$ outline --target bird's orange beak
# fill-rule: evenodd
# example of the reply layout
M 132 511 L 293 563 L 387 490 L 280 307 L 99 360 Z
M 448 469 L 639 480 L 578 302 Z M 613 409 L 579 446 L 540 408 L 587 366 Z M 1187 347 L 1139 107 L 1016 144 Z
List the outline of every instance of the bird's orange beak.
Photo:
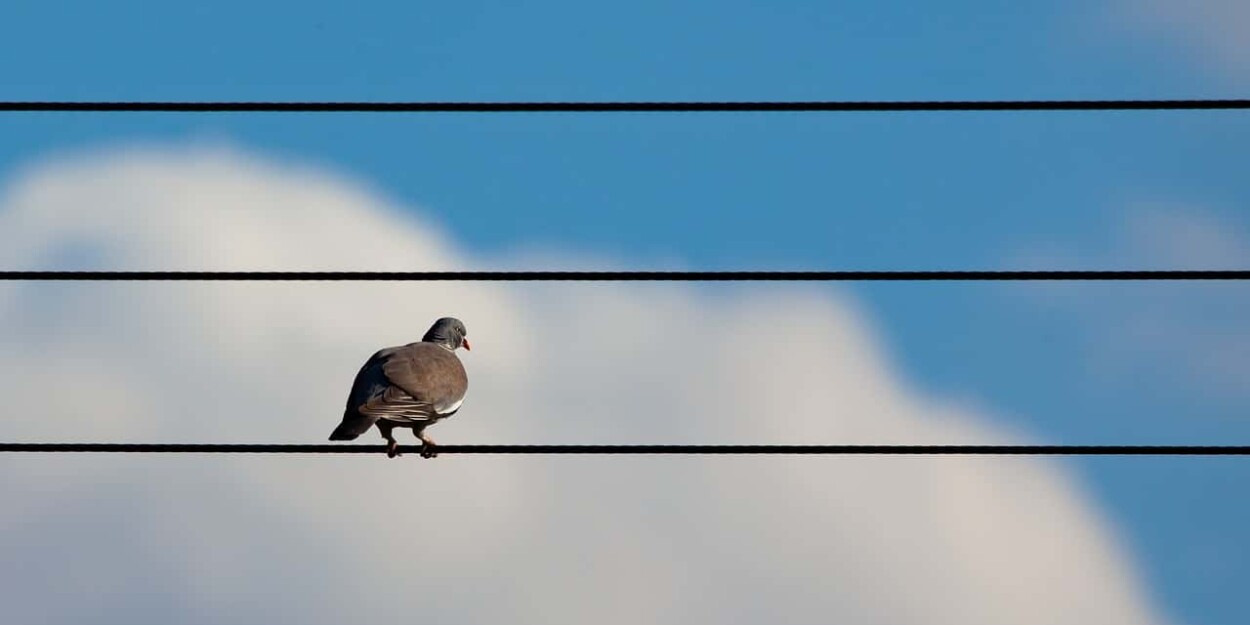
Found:
M 462 345 L 466 351 L 471 351 L 470 343 L 469 342 L 467 338 L 463 338 L 462 341 Z

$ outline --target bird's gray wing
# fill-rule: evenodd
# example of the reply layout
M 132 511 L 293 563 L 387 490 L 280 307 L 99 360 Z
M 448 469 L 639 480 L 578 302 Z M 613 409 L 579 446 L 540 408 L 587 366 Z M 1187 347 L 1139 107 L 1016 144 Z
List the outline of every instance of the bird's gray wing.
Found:
M 434 417 L 434 411 L 429 403 L 411 395 L 404 389 L 393 384 L 386 372 L 392 362 L 401 357 L 409 346 L 387 348 L 379 351 L 364 365 L 358 374 L 348 401 L 347 412 L 356 414 L 355 419 L 363 431 L 379 419 L 408 422 L 428 421 Z
M 424 411 L 424 419 L 447 417 L 459 409 L 467 391 L 467 375 L 462 364 L 453 352 L 433 343 L 420 342 L 401 347 L 382 364 L 383 373 L 394 389 L 392 402 L 402 403 L 405 399 Z

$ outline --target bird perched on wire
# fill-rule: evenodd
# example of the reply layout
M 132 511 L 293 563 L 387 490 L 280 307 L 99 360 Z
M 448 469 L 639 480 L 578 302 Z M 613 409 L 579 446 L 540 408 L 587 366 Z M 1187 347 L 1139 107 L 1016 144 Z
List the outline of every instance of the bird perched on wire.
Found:
M 456 318 L 446 317 L 437 320 L 419 342 L 383 349 L 375 353 L 358 372 L 349 395 L 342 421 L 330 436 L 329 440 L 353 440 L 375 424 L 387 443 L 387 456 L 393 458 L 399 455 L 398 445 L 391 432 L 395 428 L 410 428 L 422 442 L 421 457 L 431 458 L 436 455 L 435 442 L 423 431 L 429 426 L 456 413 L 461 406 L 466 394 L 468 383 L 466 371 L 454 351 L 459 348 L 471 350 L 464 324 Z

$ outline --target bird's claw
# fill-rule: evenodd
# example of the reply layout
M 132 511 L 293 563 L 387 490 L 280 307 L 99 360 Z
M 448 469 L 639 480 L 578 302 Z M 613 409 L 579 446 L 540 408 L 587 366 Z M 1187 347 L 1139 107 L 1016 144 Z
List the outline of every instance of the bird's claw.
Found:
M 391 441 L 387 446 L 386 450 L 388 458 L 393 458 L 397 457 L 401 455 L 398 446 L 397 442 Z
M 431 442 L 425 442 L 422 447 L 420 454 L 422 458 L 435 458 L 438 454 L 435 445 Z

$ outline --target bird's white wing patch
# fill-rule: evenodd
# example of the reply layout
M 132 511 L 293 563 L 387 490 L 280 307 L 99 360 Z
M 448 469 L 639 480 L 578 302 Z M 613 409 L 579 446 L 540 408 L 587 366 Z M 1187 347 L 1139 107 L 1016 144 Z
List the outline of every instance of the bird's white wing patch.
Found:
M 437 412 L 441 415 L 445 415 L 456 411 L 460 407 L 464 400 L 463 396 L 462 398 L 447 406 L 443 407 L 436 407 Z

